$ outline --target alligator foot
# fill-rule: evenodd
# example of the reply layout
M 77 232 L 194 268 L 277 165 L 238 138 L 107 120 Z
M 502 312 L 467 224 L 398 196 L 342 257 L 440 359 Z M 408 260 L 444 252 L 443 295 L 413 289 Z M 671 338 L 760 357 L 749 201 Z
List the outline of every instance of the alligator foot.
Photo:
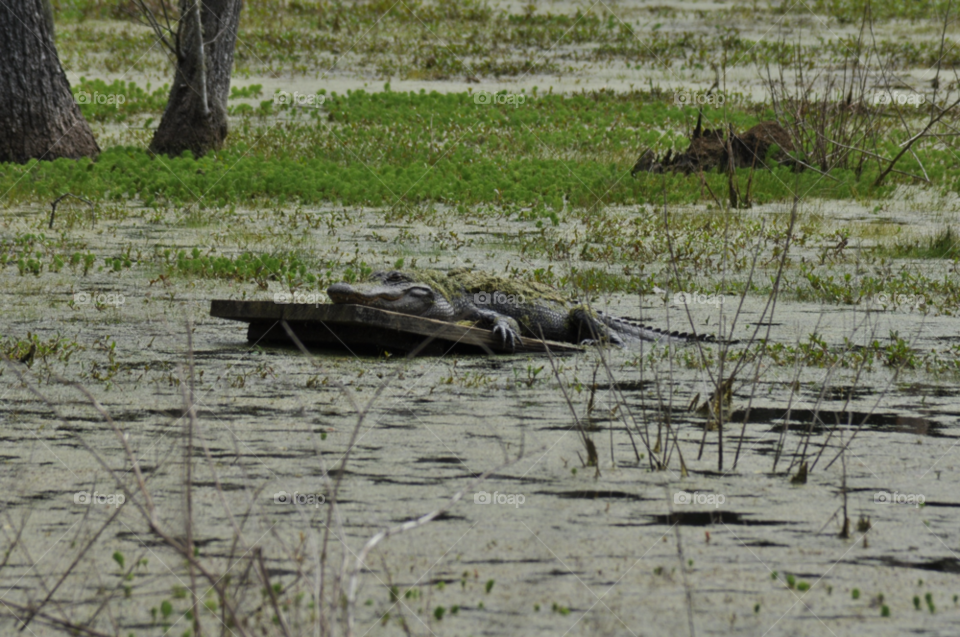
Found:
M 493 326 L 492 330 L 495 336 L 500 336 L 504 347 L 508 347 L 510 351 L 514 351 L 516 349 L 516 345 L 520 337 L 518 333 L 505 321 L 499 321 Z
M 579 342 L 579 345 L 584 346 L 588 346 L 612 344 L 622 348 L 627 348 L 627 342 L 616 333 L 610 332 L 601 339 L 596 339 L 592 338 L 584 339 Z

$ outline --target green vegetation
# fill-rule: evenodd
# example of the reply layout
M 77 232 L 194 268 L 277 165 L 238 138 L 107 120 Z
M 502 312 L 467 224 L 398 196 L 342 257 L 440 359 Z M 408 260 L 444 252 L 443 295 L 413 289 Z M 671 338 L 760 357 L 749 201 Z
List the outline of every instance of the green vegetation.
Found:
M 731 24 L 766 12 L 781 21 L 780 11 L 806 18 L 811 11 L 847 23 L 859 23 L 867 0 L 818 0 L 811 4 L 772 3 L 768 8 L 756 4 L 685 12 L 666 6 L 619 6 L 614 13 L 604 6 L 577 9 L 568 14 L 538 13 L 533 4 L 515 15 L 481 0 L 414 0 L 398 3 L 376 0 L 346 5 L 338 0 L 278 4 L 267 0 L 245 2 L 235 58 L 235 76 L 305 74 L 341 65 L 347 52 L 350 64 L 378 79 L 439 80 L 470 77 L 515 77 L 533 74 L 573 74 L 586 63 L 615 63 L 631 68 L 652 66 L 677 70 L 785 63 L 802 50 L 774 33 L 755 40 L 741 35 Z M 58 50 L 67 67 L 83 72 L 102 69 L 109 73 L 146 72 L 166 70 L 170 61 L 154 47 L 154 34 L 136 21 L 136 8 L 132 2 L 103 3 L 92 0 L 54 0 L 58 22 Z M 943 65 L 956 64 L 960 52 L 948 48 L 941 52 L 933 41 L 920 40 L 906 45 L 900 37 L 877 40 L 878 53 L 894 55 L 894 67 L 933 66 L 941 56 Z M 947 0 L 897 0 L 871 3 L 871 13 L 875 21 L 904 19 L 927 22 L 944 15 Z M 816 56 L 825 62 L 837 62 L 845 56 L 849 43 L 836 37 L 818 42 Z M 691 30 L 685 24 L 692 17 L 722 26 L 708 32 Z M 121 21 L 121 28 L 104 28 L 103 20 Z M 569 51 L 557 49 L 557 42 L 576 49 Z
M 3 167 L 0 183 L 10 202 L 48 201 L 51 190 L 69 191 L 92 200 L 141 202 L 145 206 L 197 204 L 209 208 L 235 203 L 273 201 L 281 205 L 338 202 L 344 205 L 394 206 L 409 203 L 484 204 L 533 206 L 545 215 L 563 210 L 609 205 L 662 204 L 665 195 L 669 206 L 713 201 L 710 192 L 726 197 L 727 176 L 709 171 L 702 186 L 698 175 L 628 175 L 642 147 L 683 150 L 697 112 L 692 108 L 677 108 L 669 95 L 595 92 L 568 96 L 538 93 L 529 95 L 522 106 L 476 104 L 471 93 L 410 93 L 350 91 L 345 95 L 326 95 L 321 109 L 263 101 L 259 107 L 241 110 L 224 150 L 201 158 L 151 158 L 142 147 L 108 146 L 97 160 L 38 162 Z M 834 169 L 829 180 L 812 171 L 796 174 L 783 167 L 770 171 L 739 170 L 741 183 L 752 179 L 751 194 L 754 204 L 789 199 L 795 191 L 822 198 L 883 197 L 897 183 L 913 183 L 905 175 L 879 188 L 870 185 L 880 172 L 874 163 L 858 174 L 854 170 Z M 150 92 L 117 82 L 108 86 L 86 81 L 77 89 L 89 93 L 120 89 L 132 96 L 121 105 L 87 105 L 95 121 L 126 121 L 134 125 L 131 118 L 160 119 L 166 88 Z M 953 188 L 960 178 L 950 149 L 925 148 L 921 159 L 934 185 Z M 770 114 L 752 107 L 728 110 L 724 117 L 741 131 Z M 880 151 L 892 155 L 905 135 L 891 128 Z M 905 158 L 897 167 L 907 172 L 920 172 L 915 159 Z M 725 114 L 713 112 L 711 125 L 719 125 Z M 662 138 L 664 126 L 674 131 Z
M 926 240 L 905 244 L 898 243 L 889 251 L 894 257 L 920 259 L 951 259 L 956 261 L 960 260 L 960 238 L 952 227 L 948 226 L 935 235 Z
M 269 280 L 280 281 L 292 289 L 305 284 L 317 284 L 317 277 L 308 271 L 308 265 L 298 255 L 257 255 L 246 253 L 234 257 L 203 255 L 198 248 L 194 248 L 190 254 L 181 250 L 175 254 L 169 249 L 162 251 L 163 259 L 167 266 L 168 275 L 180 274 L 185 276 L 242 281 L 254 281 L 261 289 L 267 289 Z M 328 277 L 325 282 L 329 283 L 333 280 Z
M 867 4 L 874 20 L 889 20 L 893 19 L 918 20 L 930 20 L 944 15 L 950 5 L 949 0 L 885 0 L 881 2 L 871 2 L 867 0 L 815 0 L 808 5 L 814 12 L 830 15 L 842 23 L 857 22 L 862 21 Z
M 74 354 L 87 348 L 73 340 L 58 336 L 47 339 L 41 339 L 38 335 L 28 332 L 27 337 L 23 339 L 17 339 L 5 336 L 0 336 L 0 354 L 10 359 L 17 360 L 23 360 L 32 367 L 35 361 L 59 361 L 63 363 L 68 363 Z
M 134 81 L 127 82 L 116 80 L 109 84 L 102 80 L 82 78 L 70 87 L 85 119 L 89 122 L 125 122 L 137 115 L 145 114 L 162 114 L 169 95 L 169 86 L 165 85 L 151 92 L 150 84 L 141 89 Z M 151 122 L 149 118 L 145 126 Z

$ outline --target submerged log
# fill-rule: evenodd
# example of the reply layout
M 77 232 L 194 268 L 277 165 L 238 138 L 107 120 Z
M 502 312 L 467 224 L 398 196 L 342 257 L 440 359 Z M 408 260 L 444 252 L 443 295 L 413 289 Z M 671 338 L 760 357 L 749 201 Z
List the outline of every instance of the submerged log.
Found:
M 734 166 L 767 169 L 775 162 L 796 167 L 798 163 L 787 153 L 795 151 L 795 147 L 788 132 L 779 124 L 773 121 L 761 122 L 740 135 L 731 130 L 728 136 L 720 129 L 703 129 L 698 116 L 697 126 L 692 135 L 687 150 L 674 156 L 670 150 L 659 160 L 652 149 L 644 149 L 631 172 L 631 177 L 640 172 L 660 173 L 665 172 L 681 172 L 685 174 L 716 169 L 725 170 L 729 163 L 731 151 Z M 770 151 L 775 145 L 778 149 L 771 156 Z
M 211 304 L 211 316 L 249 323 L 248 338 L 249 342 L 291 342 L 283 323 L 287 324 L 302 343 L 309 345 L 365 350 L 416 351 L 426 354 L 444 354 L 452 349 L 477 353 L 547 352 L 580 352 L 584 349 L 572 344 L 522 337 L 513 352 L 488 329 L 478 328 L 468 324 L 447 322 L 356 305 L 342 304 L 286 304 L 264 301 L 215 300 Z

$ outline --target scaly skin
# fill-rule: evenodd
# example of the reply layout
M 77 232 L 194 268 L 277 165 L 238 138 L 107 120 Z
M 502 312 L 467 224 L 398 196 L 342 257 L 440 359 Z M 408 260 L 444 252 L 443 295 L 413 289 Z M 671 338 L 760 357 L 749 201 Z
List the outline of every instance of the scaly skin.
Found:
M 533 282 L 520 282 L 483 273 L 459 269 L 447 273 L 433 270 L 376 272 L 364 283 L 354 284 L 343 282 L 329 286 L 327 294 L 335 304 L 354 304 L 450 322 L 465 321 L 478 322 L 489 328 L 512 349 L 520 335 L 572 343 L 592 343 L 605 341 L 624 346 L 633 341 L 658 341 L 663 339 L 681 342 L 714 341 L 713 336 L 699 336 L 677 332 L 669 333 L 595 311 L 584 305 L 570 307 L 555 289 Z

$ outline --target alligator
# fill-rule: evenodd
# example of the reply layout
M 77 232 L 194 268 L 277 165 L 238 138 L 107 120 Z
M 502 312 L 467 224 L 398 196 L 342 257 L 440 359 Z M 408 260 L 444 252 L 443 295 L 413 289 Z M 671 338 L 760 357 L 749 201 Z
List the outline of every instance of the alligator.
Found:
M 680 172 L 686 174 L 714 169 L 726 170 L 729 162 L 728 148 L 732 152 L 734 167 L 769 168 L 768 161 L 773 160 L 793 168 L 802 167 L 786 151 L 794 151 L 795 147 L 788 132 L 775 121 L 761 122 L 741 135 L 735 134 L 731 128 L 727 136 L 722 129 L 702 129 L 702 118 L 698 116 L 697 125 L 691 137 L 689 148 L 684 153 L 673 155 L 671 150 L 663 158 L 658 158 L 652 150 L 648 149 L 641 154 L 631 172 L 631 177 L 640 172 L 662 173 L 667 172 Z M 773 147 L 778 149 L 774 152 L 770 152 Z
M 468 321 L 490 328 L 512 351 L 521 335 L 570 343 L 591 344 L 606 342 L 621 346 L 637 341 L 718 342 L 714 336 L 665 331 L 596 311 L 583 304 L 570 304 L 555 288 L 536 282 L 521 282 L 467 269 L 457 269 L 447 272 L 423 269 L 412 272 L 384 271 L 374 273 L 363 283 L 340 282 L 329 287 L 326 292 L 334 304 L 354 304 L 450 322 Z

